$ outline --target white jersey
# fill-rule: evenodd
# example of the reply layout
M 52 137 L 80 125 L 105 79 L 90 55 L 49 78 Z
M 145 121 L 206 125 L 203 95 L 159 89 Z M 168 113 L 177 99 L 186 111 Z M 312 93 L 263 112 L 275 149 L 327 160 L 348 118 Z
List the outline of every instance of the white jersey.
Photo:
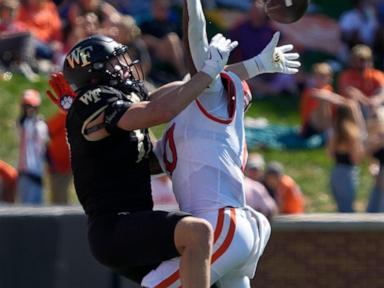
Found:
M 21 172 L 24 172 L 32 174 L 36 176 L 42 176 L 44 172 L 45 159 L 46 149 L 46 145 L 49 137 L 48 132 L 48 128 L 45 122 L 41 118 L 35 117 L 37 118 L 26 118 L 20 126 L 20 142 L 18 170 Z
M 199 99 L 191 103 L 187 108 L 177 115 L 169 125 L 166 132 L 156 146 L 155 152 L 166 172 L 172 177 L 173 189 L 181 210 L 196 215 L 228 206 L 241 207 L 245 206 L 244 179 L 243 170 L 247 155 L 246 150 L 244 126 L 244 92 L 241 80 L 234 73 L 224 71 L 221 75 L 222 81 L 226 89 L 222 89 L 221 95 L 207 95 L 208 91 L 202 94 Z M 216 97 L 215 103 L 216 111 L 207 111 L 202 101 L 210 99 L 206 97 Z M 219 113 L 224 110 L 217 106 L 217 97 L 221 97 L 221 107 L 225 109 L 225 113 Z M 216 116 L 219 114 L 226 114 L 226 117 Z

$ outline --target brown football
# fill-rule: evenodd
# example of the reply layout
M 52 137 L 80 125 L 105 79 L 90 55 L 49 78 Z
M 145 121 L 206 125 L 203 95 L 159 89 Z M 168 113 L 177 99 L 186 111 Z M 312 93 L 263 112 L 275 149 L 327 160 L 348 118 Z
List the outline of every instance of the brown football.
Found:
M 264 0 L 264 5 L 265 13 L 274 21 L 285 24 L 292 23 L 300 19 L 305 13 L 308 7 L 309 0 Z

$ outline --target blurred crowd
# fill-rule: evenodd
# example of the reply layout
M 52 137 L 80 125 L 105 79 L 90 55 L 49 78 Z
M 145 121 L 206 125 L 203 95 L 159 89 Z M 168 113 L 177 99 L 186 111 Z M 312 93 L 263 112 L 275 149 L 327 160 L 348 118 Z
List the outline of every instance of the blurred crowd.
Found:
M 239 0 L 235 1 L 219 0 L 201 0 L 208 20 L 208 34 L 220 31 L 233 40 L 239 41 L 239 46 L 231 55 L 230 62 L 245 60 L 259 53 L 267 45 L 275 31 L 281 31 L 283 43 L 293 43 L 302 56 L 304 61 L 316 52 L 326 56 L 320 61 L 306 61 L 311 64 L 296 75 L 278 74 L 265 74 L 251 79 L 248 83 L 255 98 L 270 97 L 282 93 L 300 96 L 301 137 L 306 138 L 321 134 L 334 165 L 330 174 L 330 188 L 339 212 L 353 212 L 359 173 L 359 164 L 365 159 L 369 159 L 373 178 L 372 190 L 367 209 L 368 212 L 384 212 L 384 206 L 384 73 L 384 0 L 351 0 L 337 18 L 326 15 L 313 0 L 306 14 L 299 22 L 288 25 L 273 23 L 265 14 L 259 1 Z M 149 90 L 167 82 L 184 79 L 187 70 L 185 62 L 181 27 L 182 13 L 182 0 L 8 0 L 0 0 L 0 73 L 20 73 L 32 82 L 38 81 L 41 75 L 61 70 L 64 56 L 75 43 L 87 36 L 95 34 L 104 34 L 128 46 L 132 58 L 140 61 Z M 20 97 L 20 116 L 17 122 L 19 138 L 19 160 L 16 168 L 0 160 L 0 201 L 40 204 L 44 201 L 44 176 L 48 167 L 48 181 L 51 194 L 50 202 L 54 204 L 68 204 L 72 179 L 68 149 L 65 136 L 65 114 L 59 112 L 45 121 L 39 113 L 41 98 L 39 91 L 27 88 Z M 249 204 L 269 217 L 278 214 L 305 213 L 305 201 L 299 186 L 279 162 L 264 163 L 263 155 L 252 153 L 245 168 L 247 200 Z M 166 176 L 156 176 L 152 181 L 155 203 L 177 205 L 171 192 L 173 186 Z

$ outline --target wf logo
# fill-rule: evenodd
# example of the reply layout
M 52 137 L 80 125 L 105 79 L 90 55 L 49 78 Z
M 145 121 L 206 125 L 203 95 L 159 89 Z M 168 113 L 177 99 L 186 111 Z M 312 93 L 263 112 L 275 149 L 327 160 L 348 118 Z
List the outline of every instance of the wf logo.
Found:
M 93 47 L 92 46 L 88 46 L 83 48 L 79 47 L 71 52 L 66 58 L 67 61 L 71 68 L 74 68 L 76 64 L 77 65 L 81 65 L 81 68 L 92 63 L 89 61 L 90 55 L 90 51 L 93 51 Z

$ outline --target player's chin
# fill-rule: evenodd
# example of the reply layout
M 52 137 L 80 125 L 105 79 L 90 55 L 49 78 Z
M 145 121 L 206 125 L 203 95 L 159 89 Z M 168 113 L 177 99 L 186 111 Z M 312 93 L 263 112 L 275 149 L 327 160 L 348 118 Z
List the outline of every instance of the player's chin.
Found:
M 286 24 L 292 23 L 298 21 L 304 15 L 307 10 L 309 4 L 309 0 L 264 0 L 264 8 L 265 12 L 271 20 L 281 23 Z

